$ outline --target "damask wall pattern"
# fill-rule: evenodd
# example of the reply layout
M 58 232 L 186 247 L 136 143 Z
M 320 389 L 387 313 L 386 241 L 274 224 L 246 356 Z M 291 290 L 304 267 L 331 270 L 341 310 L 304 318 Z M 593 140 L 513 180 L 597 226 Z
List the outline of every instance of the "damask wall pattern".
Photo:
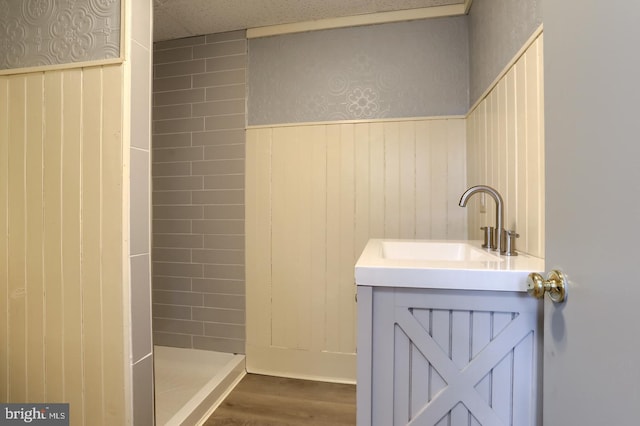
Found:
M 121 0 L 0 0 L 0 69 L 11 69 L 27 67 L 52 65 L 115 58 L 120 57 L 120 48 Z
M 251 39 L 249 46 L 249 92 L 248 109 L 250 125 L 347 120 L 457 115 L 465 114 L 468 109 L 468 38 L 466 17 L 448 17 L 408 22 L 346 28 Z
M 470 62 L 470 106 L 480 99 L 483 93 L 528 39 L 542 23 L 542 0 L 484 0 L 473 2 L 468 16 L 469 30 Z

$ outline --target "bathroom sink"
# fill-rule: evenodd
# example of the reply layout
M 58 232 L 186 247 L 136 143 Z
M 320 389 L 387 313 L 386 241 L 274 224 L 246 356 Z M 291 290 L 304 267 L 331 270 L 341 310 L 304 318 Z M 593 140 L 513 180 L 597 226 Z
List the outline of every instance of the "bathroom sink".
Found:
M 382 241 L 382 255 L 385 259 L 408 260 L 440 261 L 459 262 L 475 262 L 479 261 L 496 262 L 502 262 L 502 258 L 487 251 L 476 247 L 466 242 L 434 241 Z
M 526 291 L 526 277 L 531 272 L 544 271 L 544 260 L 523 254 L 516 256 L 499 255 L 495 252 L 481 248 L 481 241 L 415 240 L 370 239 L 355 266 L 356 285 L 398 287 L 447 289 L 509 291 Z

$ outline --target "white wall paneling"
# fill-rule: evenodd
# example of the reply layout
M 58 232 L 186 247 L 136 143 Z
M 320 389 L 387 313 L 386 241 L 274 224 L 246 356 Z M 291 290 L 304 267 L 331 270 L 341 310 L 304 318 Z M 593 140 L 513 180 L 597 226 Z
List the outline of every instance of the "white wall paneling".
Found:
M 543 61 L 543 38 L 541 33 L 487 95 L 470 113 L 467 119 L 467 172 L 469 185 L 485 184 L 495 187 L 505 198 L 505 229 L 515 229 L 520 235 L 515 247 L 520 251 L 539 257 L 544 257 L 544 168 Z M 480 205 L 481 199 L 477 198 L 468 205 L 469 239 L 481 239 L 480 226 L 494 224 L 495 208 L 492 199 L 487 199 L 485 214 Z
M 461 118 L 445 119 L 350 123 L 250 128 L 247 133 L 246 190 L 247 369 L 251 372 L 349 382 L 355 381 L 355 292 L 352 266 L 369 238 L 415 238 L 458 239 L 466 237 L 466 212 L 456 204 L 466 186 L 465 121 Z
M 123 283 L 126 247 L 124 211 L 126 207 L 123 184 L 124 153 L 128 142 L 123 136 L 123 65 L 41 72 L 0 78 L 0 272 L 0 314 L 4 319 L 0 336 L 0 400 L 7 402 L 42 401 L 70 402 L 70 415 L 75 424 L 127 424 L 128 412 L 124 396 L 128 378 L 124 366 L 129 357 L 123 334 L 127 326 L 123 290 L 128 283 Z

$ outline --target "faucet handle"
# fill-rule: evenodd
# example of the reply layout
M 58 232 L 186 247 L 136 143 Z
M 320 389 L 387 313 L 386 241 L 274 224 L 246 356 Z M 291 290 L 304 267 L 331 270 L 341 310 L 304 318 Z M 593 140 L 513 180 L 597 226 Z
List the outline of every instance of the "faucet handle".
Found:
M 515 241 L 517 237 L 518 239 L 520 235 L 514 230 L 508 230 L 510 231 L 506 231 L 506 237 L 505 241 L 506 243 L 505 250 L 504 254 L 508 256 L 517 256 L 518 254 L 515 248 Z
M 486 248 L 489 249 L 493 248 L 494 244 L 494 227 L 486 226 L 484 226 L 480 228 L 483 232 L 483 241 L 482 248 Z

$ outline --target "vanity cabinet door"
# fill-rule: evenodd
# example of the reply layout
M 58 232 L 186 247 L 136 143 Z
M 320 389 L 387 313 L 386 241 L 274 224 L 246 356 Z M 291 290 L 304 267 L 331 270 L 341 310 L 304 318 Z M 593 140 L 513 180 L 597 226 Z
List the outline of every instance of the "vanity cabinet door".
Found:
M 359 369 L 358 386 L 358 425 L 485 425 L 535 425 L 539 423 L 537 415 L 540 405 L 540 343 L 539 328 L 541 304 L 524 293 L 506 292 L 411 289 L 374 287 L 369 294 L 359 291 L 359 332 L 368 333 L 372 337 L 359 339 L 358 356 Z M 370 378 L 363 378 L 368 368 Z M 368 316 L 370 329 L 364 324 Z

